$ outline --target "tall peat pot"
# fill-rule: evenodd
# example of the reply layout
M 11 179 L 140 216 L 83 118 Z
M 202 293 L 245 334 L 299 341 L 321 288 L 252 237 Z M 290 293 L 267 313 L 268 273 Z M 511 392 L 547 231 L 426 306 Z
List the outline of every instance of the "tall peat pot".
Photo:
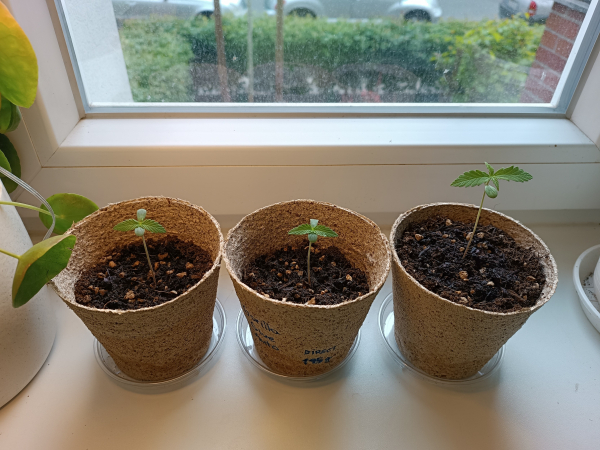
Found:
M 392 229 L 390 239 L 393 257 L 392 267 L 395 326 L 395 339 L 402 353 L 415 366 L 433 376 L 451 379 L 463 379 L 476 374 L 494 355 L 523 325 L 532 314 L 548 301 L 555 291 L 558 279 L 555 261 L 543 241 L 530 230 L 510 217 L 488 209 L 483 209 L 479 225 L 492 225 L 500 229 L 515 240 L 519 246 L 533 249 L 540 258 L 546 279 L 540 298 L 534 306 L 515 312 L 504 313 L 490 312 L 472 308 L 452 302 L 426 289 L 405 270 L 395 250 L 395 243 L 410 224 L 423 222 L 435 216 L 445 217 L 455 222 L 474 223 L 479 208 L 473 205 L 450 203 L 435 203 L 416 207 L 399 216 Z
M 29 383 L 41 368 L 53 345 L 56 331 L 56 320 L 51 298 L 52 292 L 45 285 L 26 305 L 15 309 L 12 305 L 12 282 L 17 264 L 17 260 L 6 255 L 0 254 L 0 407 L 7 403 Z M 21 255 L 32 247 L 32 242 L 14 206 L 2 205 L 0 209 L 0 248 Z M 0 200 L 7 201 L 11 200 L 0 180 Z
M 290 376 L 309 376 L 324 373 L 335 367 L 345 359 L 374 300 L 389 273 L 391 256 L 387 240 L 376 224 L 364 216 L 332 204 L 310 200 L 297 200 L 276 204 L 260 209 L 242 219 L 229 233 L 225 246 L 224 259 L 245 315 L 251 327 L 257 351 L 265 364 L 279 373 Z M 354 300 L 329 306 L 297 304 L 270 299 L 252 289 L 241 281 L 244 271 L 256 257 L 274 252 L 286 246 L 307 246 L 307 236 L 290 236 L 287 232 L 300 224 L 308 223 L 310 219 L 318 219 L 320 224 L 326 225 L 338 233 L 339 237 L 332 239 L 322 238 L 317 242 L 321 248 L 336 246 L 354 266 L 366 273 L 370 291 Z M 323 361 L 313 364 L 310 359 Z
M 158 381 L 177 377 L 192 368 L 205 354 L 209 346 L 212 333 L 212 317 L 215 304 L 222 249 L 224 241 L 219 224 L 210 214 L 200 207 L 179 199 L 163 197 L 144 197 L 108 205 L 75 224 L 67 233 L 78 236 L 68 267 L 53 280 L 53 286 L 58 294 L 86 325 L 125 374 L 138 380 Z M 157 221 L 166 228 L 167 236 L 175 236 L 184 241 L 190 241 L 208 252 L 213 261 L 213 265 L 203 278 L 182 294 L 172 300 L 157 306 L 127 311 L 91 308 L 77 303 L 75 299 L 74 288 L 80 274 L 107 256 L 117 247 L 141 241 L 133 232 L 127 233 L 112 230 L 114 226 L 125 219 L 134 218 L 138 209 L 147 209 L 149 218 Z

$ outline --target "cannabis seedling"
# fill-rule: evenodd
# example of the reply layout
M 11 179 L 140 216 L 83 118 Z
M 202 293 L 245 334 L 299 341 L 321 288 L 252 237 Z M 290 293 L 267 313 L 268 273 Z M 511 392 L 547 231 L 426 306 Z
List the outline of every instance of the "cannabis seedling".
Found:
M 150 258 L 144 235 L 146 230 L 152 233 L 166 233 L 165 228 L 157 222 L 153 220 L 145 218 L 147 213 L 145 209 L 139 209 L 137 212 L 137 219 L 128 219 L 118 224 L 114 228 L 115 231 L 134 231 L 137 237 L 141 237 L 147 258 L 148 263 L 154 282 L 155 289 L 157 288 L 157 284 L 154 270 Z
M 289 235 L 308 235 L 309 245 L 308 249 L 307 264 L 308 282 L 311 286 L 310 271 L 310 257 L 312 244 L 317 242 L 318 236 L 327 237 L 337 237 L 338 235 L 335 231 L 323 225 L 318 225 L 318 219 L 310 219 L 310 223 L 299 225 L 288 232 Z
M 485 162 L 489 174 L 479 170 L 474 170 L 466 172 L 459 176 L 451 185 L 455 187 L 473 187 L 485 184 L 483 195 L 473 230 L 468 241 L 467 247 L 463 253 L 463 260 L 467 254 L 475 234 L 482 209 L 484 200 L 486 195 L 491 198 L 497 198 L 499 189 L 499 180 L 522 182 L 526 182 L 532 179 L 532 175 L 517 167 L 512 166 L 495 171 L 491 165 Z M 491 182 L 494 186 L 490 185 Z

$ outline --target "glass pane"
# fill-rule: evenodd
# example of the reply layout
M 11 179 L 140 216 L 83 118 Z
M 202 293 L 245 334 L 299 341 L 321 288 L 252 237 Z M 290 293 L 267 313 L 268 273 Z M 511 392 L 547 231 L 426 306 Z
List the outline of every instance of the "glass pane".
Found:
M 61 0 L 88 101 L 91 105 L 101 102 L 307 103 L 550 103 L 591 1 L 592 0 L 312 0 L 163 0 Z

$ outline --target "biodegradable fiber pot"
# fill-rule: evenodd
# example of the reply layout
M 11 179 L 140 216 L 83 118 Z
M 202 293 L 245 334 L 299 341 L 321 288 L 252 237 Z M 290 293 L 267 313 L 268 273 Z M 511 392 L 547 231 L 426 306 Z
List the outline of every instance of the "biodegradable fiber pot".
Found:
M 546 279 L 541 296 L 535 306 L 516 312 L 498 313 L 475 309 L 449 301 L 426 289 L 404 269 L 395 250 L 395 243 L 410 224 L 422 222 L 432 217 L 439 216 L 466 223 L 474 223 L 479 208 L 473 205 L 450 203 L 435 203 L 416 207 L 401 215 L 396 221 L 391 232 L 390 240 L 393 256 L 392 270 L 395 325 L 395 339 L 403 355 L 415 366 L 433 376 L 451 379 L 462 379 L 474 375 L 485 365 L 513 334 L 519 330 L 530 316 L 550 299 L 556 288 L 558 278 L 556 264 L 547 247 L 532 231 L 506 215 L 487 209 L 483 209 L 479 224 L 492 225 L 502 230 L 522 247 L 531 247 L 539 255 Z
M 216 297 L 223 239 L 219 224 L 210 214 L 200 207 L 179 199 L 163 197 L 143 197 L 106 206 L 74 225 L 67 233 L 77 235 L 77 241 L 68 267 L 52 281 L 55 289 L 63 300 L 87 326 L 125 374 L 138 380 L 157 381 L 173 378 L 189 370 L 201 359 L 208 349 L 212 333 L 212 318 Z M 157 306 L 135 310 L 122 311 L 90 308 L 75 302 L 74 288 L 78 277 L 84 270 L 97 263 L 117 247 L 141 240 L 133 232 L 127 233 L 113 230 L 114 225 L 126 219 L 136 217 L 136 211 L 141 208 L 148 210 L 148 219 L 156 220 L 164 226 L 168 235 L 175 236 L 184 241 L 190 241 L 207 251 L 213 260 L 213 265 L 200 281 L 183 294 L 170 301 Z M 149 239 L 166 235 L 147 235 Z
M 309 376 L 327 372 L 343 361 L 352 345 L 375 297 L 381 288 L 389 272 L 391 256 L 386 238 L 375 223 L 367 218 L 352 211 L 327 203 L 308 200 L 297 200 L 272 205 L 258 210 L 242 219 L 229 233 L 225 247 L 224 259 L 246 318 L 251 327 L 256 348 L 263 362 L 279 373 L 290 376 Z M 303 223 L 308 223 L 310 219 L 318 219 L 320 224 L 326 225 L 338 233 L 338 238 L 319 238 L 318 245 L 322 247 L 337 246 L 352 264 L 366 273 L 370 289 L 368 293 L 354 300 L 340 304 L 327 306 L 296 304 L 270 299 L 256 292 L 241 281 L 245 268 L 258 256 L 271 253 L 285 246 L 308 244 L 306 236 L 290 236 L 287 231 Z

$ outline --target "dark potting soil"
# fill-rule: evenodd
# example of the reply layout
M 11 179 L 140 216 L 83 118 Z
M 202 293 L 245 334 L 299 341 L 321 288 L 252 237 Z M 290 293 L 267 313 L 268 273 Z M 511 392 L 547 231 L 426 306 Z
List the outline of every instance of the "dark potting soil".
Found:
M 98 309 L 129 310 L 156 306 L 171 300 L 180 295 L 199 281 L 212 266 L 213 262 L 209 254 L 201 248 L 190 242 L 185 242 L 174 236 L 170 236 L 160 239 L 146 240 L 151 261 L 154 267 L 158 288 L 155 287 L 142 242 L 127 245 L 116 249 L 101 262 L 83 273 L 78 280 L 75 287 L 75 296 L 77 303 Z
M 501 230 L 491 225 L 478 227 L 466 257 L 462 259 L 469 237 L 474 225 L 451 221 L 443 217 L 436 217 L 419 224 L 413 224 L 398 238 L 395 244 L 396 251 L 403 266 L 422 286 L 448 300 L 474 308 L 483 310 L 503 313 L 517 311 L 535 305 L 540 296 L 546 279 L 538 256 L 532 249 L 519 247 L 515 241 Z
M 271 254 L 258 257 L 247 267 L 242 278 L 243 283 L 260 293 L 273 299 L 300 304 L 331 305 L 339 304 L 356 298 L 369 292 L 369 288 L 366 276 L 362 270 L 353 267 L 337 247 L 333 246 L 322 249 L 315 243 L 311 257 L 311 284 L 307 283 L 307 265 L 308 245 L 296 247 L 285 247 Z

